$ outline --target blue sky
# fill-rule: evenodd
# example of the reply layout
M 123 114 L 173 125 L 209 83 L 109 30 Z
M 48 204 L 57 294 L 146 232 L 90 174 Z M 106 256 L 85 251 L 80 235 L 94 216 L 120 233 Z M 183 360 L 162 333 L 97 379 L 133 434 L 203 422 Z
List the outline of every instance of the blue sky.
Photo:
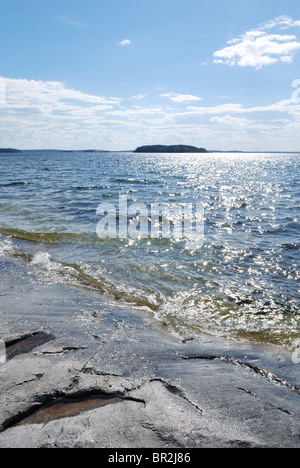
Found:
M 0 146 L 9 146 L 27 149 L 38 148 L 82 149 L 89 148 L 118 150 L 131 149 L 144 144 L 163 144 L 182 143 L 214 149 L 262 151 L 299 151 L 300 90 L 300 17 L 299 0 L 213 0 L 209 2 L 197 0 L 84 0 L 11 0 L 1 5 L 0 28 Z

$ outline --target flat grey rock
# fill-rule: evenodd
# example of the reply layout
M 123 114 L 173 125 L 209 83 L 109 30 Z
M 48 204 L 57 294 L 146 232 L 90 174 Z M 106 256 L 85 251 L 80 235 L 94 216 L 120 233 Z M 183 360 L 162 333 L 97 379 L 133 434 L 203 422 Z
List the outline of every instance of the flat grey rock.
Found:
M 20 260 L 9 260 L 4 257 L 7 273 L 1 277 L 0 338 L 7 343 L 8 361 L 0 366 L 0 447 L 31 447 L 165 448 L 224 447 L 267 447 L 298 448 L 300 444 L 299 366 L 292 362 L 290 354 L 276 348 L 240 344 L 204 335 L 192 341 L 183 342 L 155 320 L 147 310 L 140 310 L 116 303 L 91 291 L 64 285 L 43 283 L 32 276 L 24 282 L 26 265 Z

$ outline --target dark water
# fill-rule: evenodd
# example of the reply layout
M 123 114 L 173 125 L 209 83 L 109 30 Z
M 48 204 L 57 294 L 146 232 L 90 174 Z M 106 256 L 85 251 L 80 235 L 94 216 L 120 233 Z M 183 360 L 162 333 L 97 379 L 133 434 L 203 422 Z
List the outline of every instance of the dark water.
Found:
M 27 258 L 29 271 L 42 281 L 67 283 L 95 288 L 115 299 L 150 308 L 158 320 L 164 321 L 173 330 L 187 338 L 202 331 L 234 338 L 255 340 L 290 346 L 299 336 L 300 271 L 300 154 L 204 154 L 141 155 L 129 153 L 100 153 L 24 152 L 23 154 L 0 155 L 0 255 L 21 254 Z M 118 209 L 119 195 L 127 195 L 129 207 L 135 202 L 148 206 L 157 203 L 198 203 L 204 208 L 205 238 L 204 245 L 192 248 L 181 238 L 99 239 L 95 232 L 100 218 L 96 208 L 102 203 L 112 203 Z

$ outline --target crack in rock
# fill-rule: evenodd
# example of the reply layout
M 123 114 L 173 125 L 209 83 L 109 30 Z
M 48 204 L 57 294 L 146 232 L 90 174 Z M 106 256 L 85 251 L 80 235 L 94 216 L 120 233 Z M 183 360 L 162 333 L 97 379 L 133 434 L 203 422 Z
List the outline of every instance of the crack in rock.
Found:
M 20 383 L 16 384 L 11 387 L 11 389 L 13 388 L 22 386 L 27 384 L 33 382 L 40 380 L 44 375 L 45 374 L 35 374 L 34 376 L 35 378 L 29 380 L 25 380 Z
M 170 384 L 162 379 L 156 378 L 158 379 L 151 379 L 149 382 L 149 383 L 154 382 L 158 382 L 162 383 L 168 392 L 174 395 L 178 396 L 186 401 L 195 408 L 203 415 L 204 413 L 204 411 L 196 404 L 189 400 L 182 390 L 177 387 Z
M 67 346 L 62 348 L 50 350 L 45 350 L 40 352 L 34 353 L 39 356 L 54 355 L 61 355 L 69 353 L 87 349 L 87 347 L 81 346 L 83 347 L 73 346 Z
M 282 379 L 273 373 L 264 369 L 249 363 L 233 358 L 225 356 L 219 355 L 193 355 L 189 356 L 181 355 L 179 356 L 184 360 L 205 360 L 216 361 L 218 360 L 230 364 L 243 367 L 265 378 L 273 383 L 275 383 L 294 391 L 298 394 L 300 394 L 300 387 L 294 385 L 287 381 Z
M 256 394 L 250 390 L 244 389 L 246 388 L 238 387 L 238 389 L 246 393 L 251 396 L 256 397 L 254 398 L 258 398 Z

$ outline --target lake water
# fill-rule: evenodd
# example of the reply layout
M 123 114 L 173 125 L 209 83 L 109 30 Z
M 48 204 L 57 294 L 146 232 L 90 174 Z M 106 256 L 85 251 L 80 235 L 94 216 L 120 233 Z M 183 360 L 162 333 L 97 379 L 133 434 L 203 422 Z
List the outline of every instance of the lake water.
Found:
M 172 331 L 187 339 L 202 332 L 234 339 L 273 343 L 290 348 L 299 336 L 300 302 L 300 242 L 300 154 L 242 154 L 236 153 L 180 154 L 89 153 L 37 151 L 0 155 L 0 255 L 16 255 L 28 260 L 28 271 L 42 282 L 62 282 L 78 287 L 90 287 L 118 301 L 124 301 L 151 313 Z M 140 227 L 133 213 L 138 204 L 150 208 L 152 204 L 171 206 L 201 206 L 204 214 L 204 242 L 190 243 L 182 236 L 175 235 L 171 222 L 170 236 L 151 236 L 150 229 L 146 237 L 131 236 L 99 238 L 96 232 L 101 216 L 99 207 L 115 206 L 116 229 L 120 222 L 119 204 L 120 196 L 127 199 L 128 210 L 132 212 L 128 222 L 138 234 Z

